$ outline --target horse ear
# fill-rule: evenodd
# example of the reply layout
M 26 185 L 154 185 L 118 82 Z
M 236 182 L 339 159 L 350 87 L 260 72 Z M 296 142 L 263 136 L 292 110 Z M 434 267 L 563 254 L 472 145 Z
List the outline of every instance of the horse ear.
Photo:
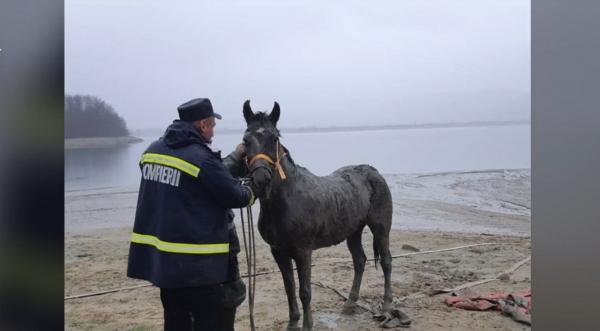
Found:
M 250 100 L 246 100 L 243 105 L 243 114 L 247 124 L 250 124 L 254 117 L 254 114 L 250 107 Z
M 274 101 L 274 105 L 273 109 L 269 115 L 269 118 L 275 127 L 280 116 L 280 107 L 278 103 Z

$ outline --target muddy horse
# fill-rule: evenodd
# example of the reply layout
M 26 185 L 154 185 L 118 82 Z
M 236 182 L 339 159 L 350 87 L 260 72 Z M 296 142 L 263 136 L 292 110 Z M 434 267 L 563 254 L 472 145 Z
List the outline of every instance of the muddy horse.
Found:
M 248 169 L 254 181 L 260 202 L 259 231 L 263 239 L 270 245 L 272 254 L 281 272 L 289 306 L 289 318 L 288 329 L 299 329 L 300 313 L 296 299 L 292 260 L 296 263 L 299 283 L 299 294 L 303 310 L 303 330 L 311 330 L 313 323 L 311 308 L 311 258 L 313 250 L 334 245 L 346 240 L 354 264 L 354 280 L 344 311 L 351 311 L 358 298 L 363 273 L 367 259 L 363 250 L 361 239 L 364 226 L 368 226 L 373 235 L 373 247 L 376 264 L 379 259 L 384 275 L 383 311 L 391 309 L 392 297 L 390 281 L 392 266 L 392 260 L 389 248 L 389 235 L 392 217 L 392 200 L 388 185 L 376 169 L 368 165 L 346 166 L 325 177 L 317 176 L 294 162 L 289 152 L 280 142 L 280 133 L 276 126 L 280 115 L 280 107 L 276 101 L 271 112 L 253 112 L 248 101 L 243 104 L 243 113 L 247 126 L 244 136 Z

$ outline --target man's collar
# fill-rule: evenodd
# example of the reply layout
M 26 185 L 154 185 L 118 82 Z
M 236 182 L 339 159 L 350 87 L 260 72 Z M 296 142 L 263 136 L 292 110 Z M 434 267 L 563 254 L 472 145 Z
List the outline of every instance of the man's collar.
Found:
M 209 143 L 205 143 L 206 146 L 214 153 L 219 153 L 220 155 L 221 151 L 221 150 L 213 146 Z

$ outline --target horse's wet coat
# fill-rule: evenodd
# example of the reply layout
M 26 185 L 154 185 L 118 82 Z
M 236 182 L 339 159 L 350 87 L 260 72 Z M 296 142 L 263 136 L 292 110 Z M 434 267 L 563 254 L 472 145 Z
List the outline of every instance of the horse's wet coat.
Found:
M 280 113 L 278 103 L 269 115 L 263 112 L 253 113 L 247 100 L 244 106 L 244 116 L 248 125 L 244 138 L 248 160 L 260 152 L 275 160 L 279 154 L 281 165 L 287 177 L 284 181 L 274 167 L 260 158 L 249 168 L 260 199 L 259 233 L 270 246 L 274 257 L 282 273 L 290 311 L 289 328 L 297 328 L 300 315 L 295 296 L 295 287 L 291 259 L 296 262 L 303 310 L 303 330 L 312 329 L 312 315 L 310 309 L 310 270 L 312 250 L 337 244 L 345 240 L 353 258 L 355 275 L 347 306 L 351 307 L 357 299 L 366 260 L 361 241 L 363 227 L 368 226 L 373 234 L 373 246 L 376 260 L 380 256 L 385 279 L 384 292 L 384 310 L 391 307 L 392 297 L 390 285 L 391 257 L 389 250 L 389 236 L 392 214 L 392 201 L 389 189 L 384 179 L 375 168 L 368 165 L 346 166 L 324 177 L 314 175 L 305 168 L 295 164 L 288 150 L 279 143 L 279 132 L 276 126 Z

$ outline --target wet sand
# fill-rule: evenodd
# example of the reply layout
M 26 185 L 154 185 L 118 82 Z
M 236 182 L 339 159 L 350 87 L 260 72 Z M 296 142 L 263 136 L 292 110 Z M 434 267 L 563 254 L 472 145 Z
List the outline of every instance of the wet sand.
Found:
M 411 253 L 406 244 L 425 251 L 482 243 L 494 244 L 449 251 L 400 257 L 393 259 L 392 285 L 396 304 L 413 319 L 412 330 L 530 330 L 528 326 L 520 324 L 496 312 L 475 312 L 446 307 L 443 303 L 444 294 L 400 301 L 402 297 L 430 293 L 432 289 L 449 288 L 473 281 L 492 278 L 530 255 L 530 170 L 502 170 L 462 173 L 399 175 L 385 175 L 394 199 L 394 228 L 390 235 L 392 255 Z M 125 277 L 129 239 L 138 191 L 131 187 L 99 190 L 65 192 L 65 297 L 80 294 L 147 284 Z M 65 322 L 67 330 L 162 330 L 162 311 L 158 289 L 147 286 L 103 295 L 65 301 Z M 370 313 L 359 310 L 353 315 L 341 314 L 343 299 L 331 289 L 312 285 L 312 306 L 315 330 L 379 330 L 378 323 L 371 319 Z M 275 272 L 258 276 L 256 286 L 255 319 L 259 330 L 285 330 L 288 315 L 287 302 L 280 274 Z M 334 288 L 346 295 L 351 287 L 353 268 L 345 242 L 335 246 L 314 251 L 312 281 Z M 507 278 L 472 287 L 479 292 L 497 291 L 511 292 L 530 288 L 530 264 L 526 263 Z M 361 289 L 361 301 L 368 305 L 380 303 L 383 292 L 383 278 L 381 268 L 376 269 L 370 261 L 366 268 Z M 266 244 L 257 236 L 257 268 L 259 272 L 277 269 Z M 236 330 L 249 330 L 247 300 L 237 311 Z M 363 245 L 368 258 L 373 258 L 371 233 L 366 229 L 363 238 Z M 239 256 L 241 271 L 245 273 L 244 251 Z M 252 211 L 258 212 L 257 204 Z

